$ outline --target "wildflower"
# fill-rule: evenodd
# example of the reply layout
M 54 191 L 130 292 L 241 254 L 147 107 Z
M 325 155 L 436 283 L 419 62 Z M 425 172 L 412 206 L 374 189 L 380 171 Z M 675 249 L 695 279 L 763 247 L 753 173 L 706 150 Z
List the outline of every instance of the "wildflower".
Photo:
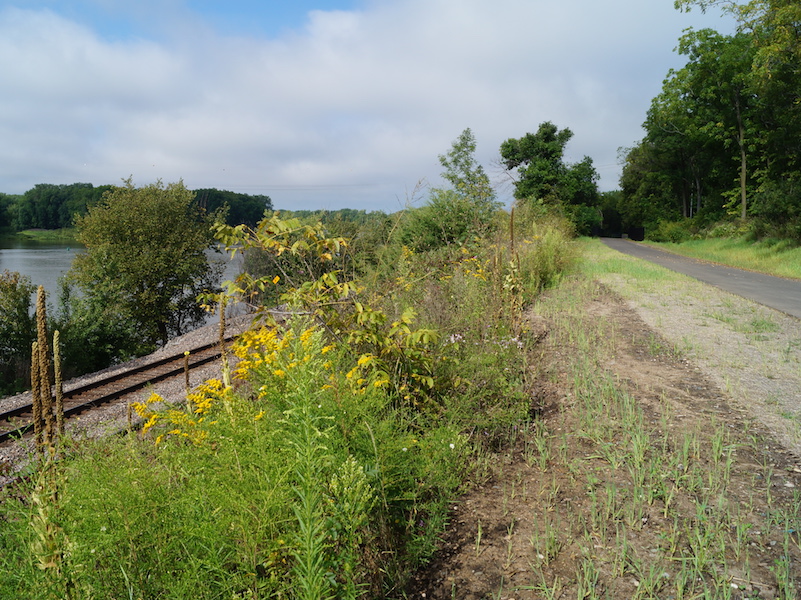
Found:
M 254 421 L 257 421 L 263 418 L 265 414 L 265 411 L 263 410 L 254 416 Z
M 152 414 L 148 420 L 145 424 L 142 429 L 142 434 L 147 433 L 147 431 L 155 425 L 159 418 L 159 414 Z
M 302 333 L 300 339 L 302 344 L 304 348 L 307 347 L 308 343 L 315 331 L 315 328 L 309 328 Z
M 455 449 L 455 445 L 454 443 L 450 443 L 449 445 L 450 449 Z
M 273 279 L 272 282 L 273 284 L 277 284 L 280 280 L 280 276 L 276 275 Z

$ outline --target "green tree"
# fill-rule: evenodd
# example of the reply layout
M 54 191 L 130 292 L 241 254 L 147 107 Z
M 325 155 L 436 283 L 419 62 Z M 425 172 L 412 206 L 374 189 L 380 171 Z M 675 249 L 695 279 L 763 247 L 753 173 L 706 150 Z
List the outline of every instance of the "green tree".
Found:
M 628 231 L 633 228 L 642 227 L 647 231 L 653 231 L 661 220 L 678 220 L 683 216 L 682 209 L 687 210 L 689 202 L 676 203 L 676 182 L 673 171 L 665 167 L 666 157 L 651 140 L 645 139 L 633 147 L 621 151 L 623 167 L 620 180 L 621 194 L 614 207 L 620 216 L 622 231 Z M 683 193 L 682 200 L 686 199 L 687 195 Z
M 502 143 L 500 153 L 507 170 L 517 169 L 518 177 L 515 183 L 515 197 L 519 199 L 529 199 L 554 202 L 560 199 L 559 188 L 567 168 L 563 161 L 565 147 L 574 134 L 567 128 L 560 131 L 552 122 L 541 123 L 536 134 L 529 133 L 518 139 L 509 139 Z
M 200 208 L 210 213 L 215 213 L 225 208 L 225 220 L 227 224 L 234 226 L 244 224 L 253 228 L 264 217 L 266 212 L 272 210 L 273 206 L 269 196 L 261 195 L 251 195 L 209 188 L 195 191 L 196 197 L 195 201 Z
M 140 188 L 135 187 L 130 178 L 106 194 L 101 203 L 89 209 L 88 215 L 77 218 L 78 238 L 87 248 L 86 252 L 77 256 L 72 268 L 72 275 L 81 288 L 88 304 L 88 311 L 100 317 L 111 314 L 123 322 L 135 324 L 136 342 L 143 346 L 153 346 L 203 321 L 204 313 L 197 300 L 199 294 L 215 290 L 220 278 L 208 261 L 206 252 L 213 247 L 213 238 L 210 228 L 214 218 L 201 213 L 193 205 L 194 194 L 180 182 L 163 185 L 160 181 Z
M 16 205 L 20 196 L 18 196 L 0 193 L 0 228 L 10 228 L 13 224 L 13 216 L 16 210 Z
M 17 230 L 36 228 L 45 229 L 54 229 L 72 227 L 75 216 L 86 213 L 88 207 L 97 203 L 105 192 L 113 186 L 103 186 L 95 187 L 89 183 L 76 183 L 68 185 L 38 184 L 17 198 L 12 213 L 12 225 Z
M 495 216 L 501 204 L 496 200 L 495 193 L 483 168 L 475 159 L 476 142 L 471 130 L 467 127 L 453 143 L 451 149 L 447 154 L 439 156 L 439 160 L 445 171 L 440 175 L 452 185 L 452 188 L 431 188 L 428 204 L 408 212 L 401 225 L 399 236 L 402 243 L 419 251 L 425 251 L 453 244 L 462 244 L 473 238 L 484 236 L 494 230 L 497 224 Z
M 761 105 L 756 125 L 763 159 L 759 165 L 760 184 L 781 185 L 787 178 L 797 178 L 801 173 L 801 70 L 798 66 L 801 62 L 801 4 L 796 0 L 676 0 L 675 7 L 687 11 L 696 6 L 705 11 L 711 7 L 718 7 L 735 18 L 738 23 L 738 36 L 744 36 L 750 41 L 751 59 L 747 66 L 748 82 L 752 94 L 759 98 Z
M 31 295 L 36 291 L 29 278 L 16 272 L 6 271 L 0 273 L 0 393 L 10 393 L 26 388 L 30 365 L 31 345 L 35 338 L 35 322 L 31 315 Z
M 737 208 L 741 217 L 747 215 L 748 195 L 753 191 L 758 177 L 763 177 L 766 160 L 764 137 L 764 103 L 751 84 L 751 65 L 754 53 L 749 36 L 741 33 L 731 36 L 724 36 L 710 29 L 687 32 L 679 41 L 678 52 L 687 57 L 687 63 L 681 69 L 669 71 L 659 95 L 653 100 L 644 123 L 645 139 L 629 151 L 625 161 L 621 182 L 625 205 L 636 211 L 650 231 L 660 221 L 694 217 L 696 225 L 726 218 L 726 208 Z
M 726 148 L 731 148 L 738 164 L 740 215 L 743 220 L 747 215 L 747 183 L 749 168 L 749 155 L 758 141 L 757 126 L 758 98 L 750 85 L 751 67 L 754 57 L 754 53 L 750 36 L 743 34 L 724 36 L 710 29 L 687 32 L 680 40 L 678 53 L 688 55 L 688 64 L 682 69 L 686 74 L 686 93 L 691 96 L 694 103 L 694 116 L 702 133 L 711 140 L 720 140 Z
M 570 165 L 564 163 L 565 147 L 574 134 L 567 128 L 560 130 L 550 121 L 541 124 L 535 134 L 528 133 L 519 139 L 509 139 L 502 143 L 500 150 L 502 161 L 509 171 L 516 169 L 515 196 L 518 201 L 537 203 L 556 208 L 573 221 L 579 233 L 589 234 L 601 225 L 602 217 L 598 208 L 600 197 L 597 186 L 599 176 L 593 165 L 591 158 L 586 156 L 577 163 Z

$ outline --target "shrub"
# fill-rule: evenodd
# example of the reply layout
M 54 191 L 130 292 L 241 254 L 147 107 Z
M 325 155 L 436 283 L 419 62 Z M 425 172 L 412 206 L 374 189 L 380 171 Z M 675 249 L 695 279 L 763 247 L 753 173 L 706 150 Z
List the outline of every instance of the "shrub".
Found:
M 749 213 L 754 217 L 752 224 L 752 233 L 754 237 L 759 238 L 770 236 L 790 239 L 797 244 L 801 244 L 801 182 L 794 178 L 785 181 L 767 182 L 761 186 L 758 192 L 753 195 Z
M 690 239 L 692 235 L 685 221 L 669 221 L 661 220 L 655 230 L 647 232 L 647 238 L 652 241 L 657 242 L 681 243 Z

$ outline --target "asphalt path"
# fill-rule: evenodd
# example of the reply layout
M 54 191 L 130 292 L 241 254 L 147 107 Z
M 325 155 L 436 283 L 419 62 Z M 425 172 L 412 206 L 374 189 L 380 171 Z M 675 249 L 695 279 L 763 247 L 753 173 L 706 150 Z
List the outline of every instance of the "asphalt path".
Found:
M 602 242 L 612 249 L 658 264 L 669 269 L 689 276 L 703 282 L 801 319 L 801 280 L 787 279 L 721 265 L 678 255 L 625 239 L 611 238 L 602 238 Z

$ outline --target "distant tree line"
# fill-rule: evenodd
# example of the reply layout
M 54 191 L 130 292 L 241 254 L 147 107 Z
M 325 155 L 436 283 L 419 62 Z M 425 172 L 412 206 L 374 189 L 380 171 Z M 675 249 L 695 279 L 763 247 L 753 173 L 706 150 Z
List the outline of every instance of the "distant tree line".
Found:
M 94 186 L 90 183 L 76 183 L 68 185 L 38 184 L 21 195 L 0 194 L 0 227 L 17 231 L 32 229 L 56 229 L 73 227 L 76 217 L 81 217 L 87 214 L 89 208 L 99 204 L 106 193 L 114 189 L 112 185 Z M 272 201 L 268 195 L 252 195 L 208 188 L 194 191 L 194 205 L 209 214 L 213 214 L 225 207 L 225 220 L 230 225 L 246 224 L 253 227 L 264 215 L 265 211 L 272 209 Z
M 753 0 L 747 3 L 680 0 L 675 3 L 680 8 L 720 6 L 735 17 L 739 25 L 735 34 L 725 35 L 710 29 L 690 30 L 680 38 L 677 51 L 688 59 L 682 68 L 669 71 L 659 95 L 653 99 L 644 124 L 645 137 L 633 147 L 620 151 L 622 164 L 621 193 L 607 198 L 605 216 L 617 221 L 623 229 L 641 223 L 657 237 L 680 236 L 692 226 L 725 232 L 747 232 L 755 235 L 789 238 L 801 243 L 801 59 L 801 4 L 784 0 Z

